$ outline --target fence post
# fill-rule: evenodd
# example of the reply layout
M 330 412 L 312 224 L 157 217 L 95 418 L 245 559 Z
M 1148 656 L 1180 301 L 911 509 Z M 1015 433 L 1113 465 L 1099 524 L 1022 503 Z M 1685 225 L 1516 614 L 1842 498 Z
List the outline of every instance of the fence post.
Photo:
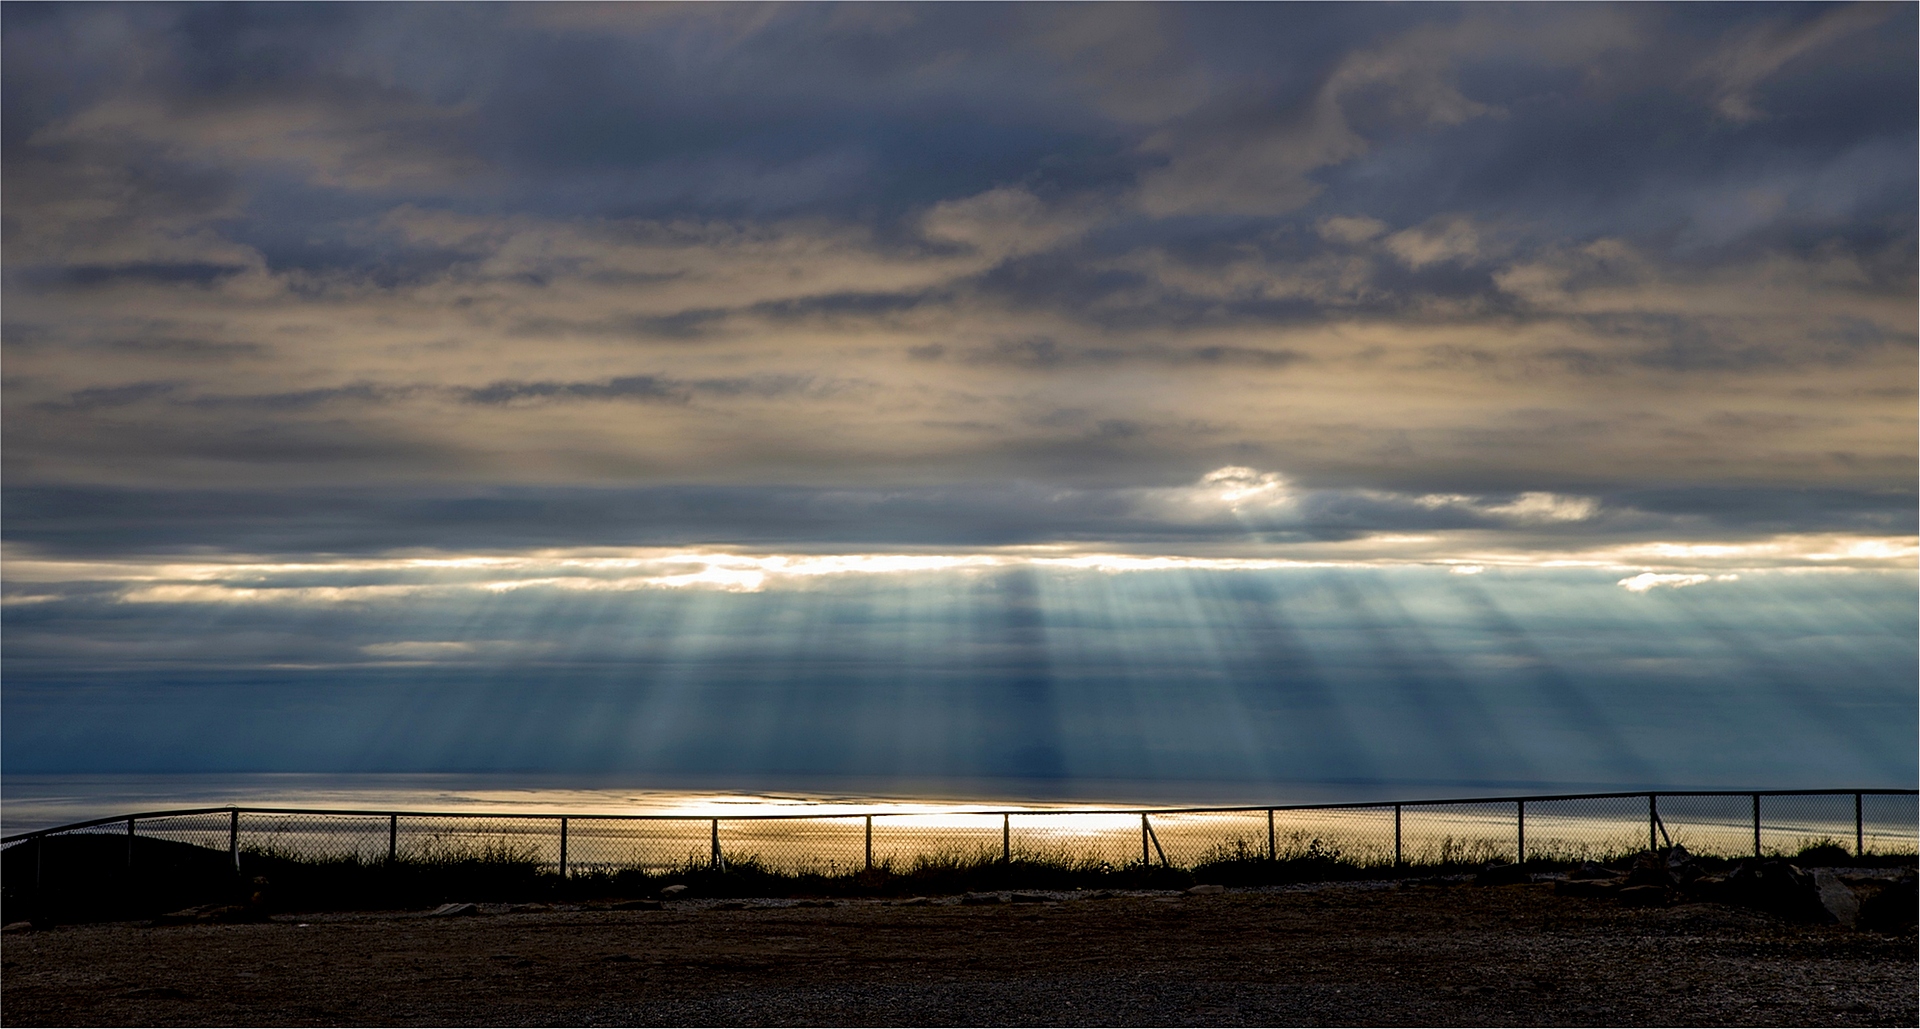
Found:
M 230 810 L 229 843 L 229 853 L 233 868 L 237 875 L 240 870 L 240 861 L 238 849 L 238 839 L 239 811 L 237 807 Z
M 711 867 L 715 870 L 721 870 L 723 866 L 722 852 L 718 832 L 718 818 L 711 819 Z
M 1003 864 L 1010 864 L 1010 814 L 1003 813 Z
M 1403 866 L 1402 849 L 1402 805 L 1397 803 L 1393 805 L 1394 817 L 1394 863 L 1396 868 Z
M 131 873 L 135 864 L 135 819 L 130 816 L 127 820 L 127 870 Z
M 1524 864 L 1525 860 L 1525 800 L 1517 800 L 1516 805 L 1516 865 Z
M 1761 803 L 1760 794 L 1756 793 L 1752 795 L 1752 809 L 1754 854 L 1755 860 L 1762 857 L 1761 841 Z
M 1658 849 L 1657 844 L 1656 829 L 1658 821 L 1656 795 L 1651 793 L 1648 796 L 1648 815 L 1649 851 L 1654 851 Z
M 560 821 L 559 852 L 559 875 L 564 880 L 568 875 L 568 837 L 569 821 L 566 816 L 561 816 Z
M 1274 810 L 1270 808 L 1267 812 L 1268 860 L 1271 862 L 1277 860 L 1277 853 L 1276 848 Z
M 390 867 L 397 861 L 397 813 L 389 815 L 389 847 L 387 857 L 387 862 Z
M 1170 862 L 1163 848 L 1157 838 L 1157 834 L 1153 833 L 1145 815 L 1143 812 L 1143 827 L 1149 840 L 1151 841 L 1154 852 L 1158 854 L 1163 868 L 1170 868 Z
M 1862 794 L 1857 793 L 1854 795 L 1856 848 L 1856 857 L 1862 857 L 1864 853 L 1863 814 Z
M 1148 816 L 1142 812 L 1141 819 L 1141 833 L 1142 863 L 1143 867 L 1150 866 L 1149 837 Z
M 873 820 L 872 815 L 865 815 L 865 869 L 870 872 L 873 868 Z

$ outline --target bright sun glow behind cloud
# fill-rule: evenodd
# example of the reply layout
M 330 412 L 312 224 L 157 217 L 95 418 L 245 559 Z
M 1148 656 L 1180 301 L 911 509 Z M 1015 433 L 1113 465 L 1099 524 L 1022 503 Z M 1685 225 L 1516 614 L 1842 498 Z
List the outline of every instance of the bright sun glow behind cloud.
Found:
M 8 561 L 8 603 L 42 604 L 83 584 L 109 588 L 117 601 L 138 604 L 325 604 L 392 601 L 414 596 L 547 590 L 609 592 L 664 589 L 745 592 L 805 587 L 808 582 L 833 577 L 963 575 L 1021 567 L 1119 574 L 1174 570 L 1218 572 L 1350 567 L 1436 566 L 1466 576 L 1492 569 L 1588 569 L 1633 571 L 1618 584 L 1633 592 L 1735 580 L 1740 571 L 1861 571 L 1910 569 L 1918 549 L 1914 538 L 1841 539 L 1828 535 L 1785 535 L 1739 544 L 1703 544 L 1656 541 L 1578 549 L 1522 549 L 1500 546 L 1469 532 L 1417 536 L 1395 535 L 1285 547 L 1285 557 L 1130 553 L 1060 546 L 997 548 L 961 553 L 762 553 L 716 548 L 658 548 L 542 550 L 514 554 L 405 556 L 279 562 L 265 559 L 193 563 L 94 562 L 20 556 Z

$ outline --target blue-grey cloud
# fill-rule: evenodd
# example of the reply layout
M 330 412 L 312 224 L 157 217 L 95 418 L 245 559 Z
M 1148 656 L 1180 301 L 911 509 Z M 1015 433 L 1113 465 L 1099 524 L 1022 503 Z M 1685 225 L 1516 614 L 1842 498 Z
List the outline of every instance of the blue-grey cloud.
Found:
M 906 732 L 934 772 L 1085 775 L 1154 751 L 1099 746 L 1088 698 L 1123 698 L 1142 719 L 1174 703 L 1151 676 L 1174 675 L 1211 719 L 1257 727 L 1228 758 L 1181 750 L 1185 774 L 1526 778 L 1554 745 L 1609 782 L 1664 776 L 1655 697 L 1686 695 L 1761 746 L 1795 718 L 1825 734 L 1801 766 L 1876 775 L 1911 764 L 1875 732 L 1910 721 L 1911 601 L 1887 591 L 1916 534 L 1916 7 L 1912 5 L 334 5 L 12 5 L 0 9 L 1 260 L 9 767 L 57 768 L 81 748 L 172 759 L 75 726 L 152 723 L 165 698 L 190 694 L 161 737 L 271 722 L 308 689 L 331 715 L 288 753 L 329 766 L 503 766 L 572 732 L 585 769 L 661 754 L 662 767 L 721 768 L 710 728 L 754 726 L 757 768 L 906 768 L 905 750 L 811 748 L 790 735 L 909 683 L 939 732 L 1001 734 L 993 750 Z M 753 592 L 798 558 L 960 561 L 904 594 L 947 613 L 925 625 L 896 624 L 879 587 Z M 602 548 L 711 548 L 699 572 L 553 572 Z M 409 559 L 561 561 L 445 595 Z M 1853 661 L 1868 728 L 1806 686 L 1825 660 Z M 1119 583 L 1034 557 L 1206 560 Z M 397 711 L 441 710 L 478 680 L 466 721 L 408 725 L 428 746 L 402 747 L 379 727 Z M 608 710 L 682 718 L 677 736 L 622 736 L 587 713 Z M 1446 739 L 1419 746 L 1367 722 L 1365 709 L 1431 723 Z M 1730 682 L 1758 682 L 1771 706 L 1750 717 L 1717 700 Z M 423 607 L 390 633 L 364 612 L 405 594 Z M 1609 613 L 1592 626 L 1574 615 L 1596 583 Z M 1287 561 L 1345 570 L 1263 579 Z M 1592 583 L 1505 573 L 1549 565 Z M 323 688 L 292 665 L 345 669 Z

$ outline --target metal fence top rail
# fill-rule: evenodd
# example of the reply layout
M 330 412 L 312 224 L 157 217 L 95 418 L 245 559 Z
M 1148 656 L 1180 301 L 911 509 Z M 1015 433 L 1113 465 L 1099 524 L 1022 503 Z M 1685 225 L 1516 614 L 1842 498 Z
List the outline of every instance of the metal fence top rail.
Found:
M 985 809 L 944 808 L 924 811 L 846 811 L 764 814 L 635 814 L 556 812 L 546 813 L 524 812 L 385 810 L 223 806 L 136 812 L 82 821 L 0 837 L 0 845 L 106 825 L 161 818 L 217 814 L 502 820 L 724 821 L 728 822 L 944 816 L 1061 816 L 1076 815 L 1135 816 L 1305 811 L 1391 809 L 1427 806 L 1505 804 L 1582 800 L 1681 797 L 1890 796 L 1920 796 L 1918 789 L 1865 788 L 1853 789 L 1620 791 L 1594 793 L 1453 798 L 1282 805 L 1250 805 L 1215 807 L 1099 808 L 1007 808 Z

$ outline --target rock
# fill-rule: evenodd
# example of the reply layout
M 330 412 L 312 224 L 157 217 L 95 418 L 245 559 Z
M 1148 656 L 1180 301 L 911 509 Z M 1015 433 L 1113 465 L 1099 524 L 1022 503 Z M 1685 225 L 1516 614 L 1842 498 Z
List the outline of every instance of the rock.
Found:
M 1706 870 L 1683 846 L 1675 845 L 1666 853 L 1666 867 L 1669 875 L 1675 883 L 1684 886 L 1706 875 Z
M 663 906 L 662 901 L 647 899 L 638 899 L 613 903 L 609 910 L 624 911 L 644 910 L 651 911 L 662 910 Z
M 660 896 L 664 899 L 673 899 L 678 897 L 687 892 L 689 888 L 683 884 L 675 884 L 665 887 L 660 890 Z
M 1685 891 L 1690 898 L 1697 901 L 1727 903 L 1731 903 L 1727 880 L 1724 876 L 1704 875 L 1686 884 Z
M 1618 873 L 1594 862 L 1583 862 L 1566 873 L 1567 880 L 1608 880 L 1616 878 Z
M 927 906 L 931 904 L 930 898 L 922 896 L 917 896 L 899 900 L 894 902 L 894 906 Z
M 1610 898 L 1615 896 L 1621 888 L 1623 880 L 1619 878 L 1599 879 L 1568 879 L 1555 881 L 1553 891 L 1556 895 L 1589 898 Z
M 1053 898 L 1040 894 L 1021 892 L 1015 892 L 1010 895 L 1011 902 L 1017 904 L 1034 904 L 1051 902 Z
M 1522 866 L 1504 863 L 1490 863 L 1474 876 L 1473 882 L 1474 886 L 1498 886 L 1528 883 L 1532 879 Z
M 1665 856 L 1655 851 L 1645 851 L 1636 856 L 1627 876 L 1625 886 L 1630 887 L 1657 886 L 1663 889 L 1675 885 L 1676 881 L 1666 862 Z
M 1853 929 L 1857 924 L 1860 906 L 1860 901 L 1851 889 L 1829 868 L 1818 868 L 1812 873 L 1821 905 L 1836 923 Z
M 802 899 L 794 902 L 791 906 L 798 908 L 831 908 L 836 906 L 834 901 L 827 899 Z
M 33 923 L 29 921 L 17 921 L 0 925 L 0 933 L 10 933 L 28 931 L 33 930 Z
M 451 902 L 442 905 L 428 913 L 427 917 L 459 917 L 476 915 L 480 913 L 478 906 L 472 903 Z
M 963 896 L 959 902 L 963 905 L 995 905 L 1005 903 L 1005 898 L 997 893 L 970 893 Z
M 1727 901 L 1798 921 L 1831 922 L 1834 918 L 1824 905 L 1814 876 L 1783 860 L 1775 859 L 1758 860 L 1748 859 L 1741 862 L 1727 878 L 1724 894 Z
M 1920 913 L 1920 898 L 1914 878 L 1910 874 L 1898 880 L 1884 880 L 1870 892 L 1863 890 L 1856 924 L 1858 928 L 1889 933 L 1911 933 L 1916 927 L 1916 915 Z
M 1189 895 L 1200 895 L 1219 894 L 1225 892 L 1225 886 L 1214 884 L 1203 884 L 1194 886 L 1184 891 Z
M 1615 895 L 1622 905 L 1632 906 L 1663 907 L 1669 903 L 1669 890 L 1666 886 L 1644 885 L 1628 885 L 1620 888 Z

